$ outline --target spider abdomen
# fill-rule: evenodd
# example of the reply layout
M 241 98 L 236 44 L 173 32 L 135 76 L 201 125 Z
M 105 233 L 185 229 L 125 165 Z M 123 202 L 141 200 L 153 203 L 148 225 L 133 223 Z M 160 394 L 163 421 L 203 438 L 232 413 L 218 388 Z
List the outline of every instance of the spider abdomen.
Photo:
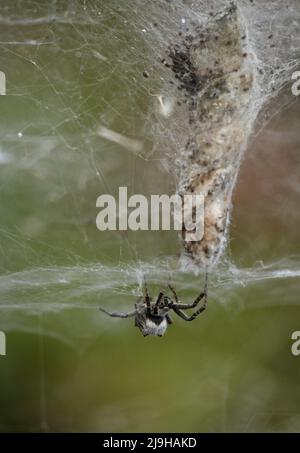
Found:
M 146 335 L 150 335 L 161 336 L 166 332 L 167 326 L 167 319 L 158 317 L 157 320 L 154 316 L 150 318 L 146 318 L 146 322 L 144 331 L 147 332 Z
M 141 331 L 144 336 L 152 335 L 153 336 L 162 336 L 166 332 L 167 326 L 167 321 L 166 317 L 157 315 L 152 315 L 154 314 L 148 315 L 143 314 L 141 315 L 137 315 L 135 320 L 135 324 Z

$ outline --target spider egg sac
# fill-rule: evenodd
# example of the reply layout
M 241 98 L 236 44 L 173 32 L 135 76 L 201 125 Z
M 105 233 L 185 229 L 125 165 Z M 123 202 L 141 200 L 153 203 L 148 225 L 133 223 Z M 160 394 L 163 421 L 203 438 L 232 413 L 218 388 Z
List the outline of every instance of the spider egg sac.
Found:
M 257 86 L 255 57 L 250 51 L 242 15 L 233 3 L 229 8 L 209 19 L 205 26 L 197 26 L 181 37 L 175 45 L 169 46 L 169 55 L 170 67 L 178 82 L 184 108 L 179 121 L 185 124 L 185 142 L 179 151 L 176 168 L 178 192 L 181 196 L 188 194 L 201 194 L 205 196 L 204 217 L 204 233 L 202 239 L 195 242 L 183 241 L 184 252 L 182 257 L 184 266 L 194 265 L 198 268 L 208 268 L 217 262 L 226 244 L 226 232 L 229 222 L 232 193 L 242 158 L 255 117 L 255 102 Z M 186 235 L 183 230 L 183 240 Z

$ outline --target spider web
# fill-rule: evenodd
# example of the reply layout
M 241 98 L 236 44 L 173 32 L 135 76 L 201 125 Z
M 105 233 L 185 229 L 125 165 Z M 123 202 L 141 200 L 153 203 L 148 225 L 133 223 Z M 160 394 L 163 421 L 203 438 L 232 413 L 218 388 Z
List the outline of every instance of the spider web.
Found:
M 95 225 L 97 196 L 104 192 L 117 196 L 118 187 L 127 186 L 130 194 L 175 193 L 177 181 L 174 166 L 174 154 L 184 138 L 182 118 L 187 112 L 176 113 L 177 98 L 176 81 L 163 61 L 166 56 L 168 44 L 176 42 L 178 35 L 194 23 L 202 25 L 231 3 L 227 1 L 141 0 L 56 1 L 2 2 L 0 18 L 0 69 L 6 73 L 7 95 L 0 98 L 2 111 L 0 152 L 1 194 L 0 296 L 1 330 L 35 332 L 41 337 L 50 336 L 81 352 L 102 332 L 114 333 L 115 329 L 130 329 L 126 323 L 110 323 L 97 309 L 99 305 L 127 310 L 142 292 L 143 275 L 147 276 L 154 292 L 170 280 L 183 296 L 191 297 L 203 285 L 200 276 L 184 272 L 179 263 L 180 243 L 175 232 L 99 232 Z M 291 73 L 299 67 L 300 11 L 298 2 L 291 0 L 284 2 L 278 0 L 250 2 L 238 1 L 246 25 L 250 45 L 260 70 L 259 91 L 251 106 L 255 126 L 233 200 L 234 207 L 229 251 L 220 261 L 210 277 L 210 287 L 214 300 L 220 303 L 243 303 L 242 288 L 249 285 L 269 296 L 252 304 L 282 304 L 285 288 L 278 283 L 271 292 L 268 280 L 292 279 L 289 303 L 298 304 L 296 284 L 300 273 L 300 255 L 298 230 L 299 178 L 295 171 L 299 163 L 298 106 L 290 91 Z M 43 387 L 43 344 L 41 339 L 41 397 L 46 396 Z M 251 181 L 256 181 L 258 186 L 256 197 L 247 190 Z M 271 243 L 264 228 L 276 229 Z M 256 219 L 250 222 L 247 210 L 252 206 Z M 41 415 L 41 425 L 46 424 L 45 417 Z
M 230 3 L 224 1 L 210 2 L 168 2 L 154 1 L 143 8 L 143 2 L 136 0 L 131 2 L 66 2 L 41 4 L 37 2 L 21 3 L 22 9 L 4 2 L 1 18 L 1 66 L 7 78 L 7 96 L 2 98 L 3 119 L 1 129 L 2 244 L 1 249 L 1 304 L 6 316 L 21 327 L 28 313 L 43 311 L 58 311 L 76 306 L 89 311 L 96 307 L 105 290 L 130 298 L 141 293 L 141 271 L 153 274 L 153 282 L 158 281 L 154 271 L 159 266 L 158 274 L 165 275 L 166 263 L 172 262 L 169 272 L 175 281 L 180 268 L 176 263 L 180 245 L 174 233 L 99 233 L 95 227 L 95 200 L 101 192 L 116 195 L 118 186 L 127 185 L 131 193 L 171 193 L 176 190 L 176 182 L 170 161 L 183 134 L 176 114 L 172 115 L 175 98 L 172 75 L 162 62 L 167 50 L 167 45 L 194 22 L 202 24 Z M 293 1 L 286 2 L 283 9 L 279 1 L 257 3 L 239 2 L 246 24 L 251 46 L 262 74 L 258 99 L 253 100 L 253 116 L 262 111 L 257 121 L 256 134 L 261 130 L 266 119 L 296 100 L 287 91 L 278 98 L 278 94 L 298 63 L 299 33 L 298 10 Z M 266 267 L 274 278 L 289 272 L 298 277 L 298 260 L 276 257 Z M 280 151 L 293 140 L 297 144 L 296 132 L 291 128 L 281 133 L 266 128 L 261 136 L 266 137 L 271 148 L 280 135 Z M 285 175 L 286 179 L 280 183 L 289 185 L 291 199 L 297 195 L 297 176 Z M 243 282 L 252 280 L 251 272 L 240 269 L 237 274 Z M 259 153 L 253 153 L 253 165 L 261 169 Z M 285 214 L 298 218 L 291 206 Z M 267 166 L 273 158 L 265 153 L 264 158 Z M 274 263 L 290 263 L 276 270 Z M 95 324 L 102 322 L 99 316 Z

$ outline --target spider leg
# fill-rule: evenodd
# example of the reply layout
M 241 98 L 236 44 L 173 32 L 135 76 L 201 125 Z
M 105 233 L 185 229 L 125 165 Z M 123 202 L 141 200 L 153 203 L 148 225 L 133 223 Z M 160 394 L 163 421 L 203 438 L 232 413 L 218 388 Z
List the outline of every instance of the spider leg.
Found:
M 206 301 L 207 295 L 207 293 L 206 292 L 202 292 L 195 300 L 193 303 L 187 304 L 181 304 L 177 303 L 173 304 L 173 308 L 175 306 L 176 308 L 181 309 L 186 309 L 195 308 L 204 297 Z
M 169 325 L 174 323 L 173 322 L 173 321 L 169 314 L 166 314 L 166 318 L 167 322 Z
M 173 306 L 173 309 L 176 314 L 184 320 L 187 321 L 192 321 L 200 314 L 206 309 L 206 303 L 203 305 L 190 316 L 189 316 L 180 309 L 176 307 L 176 305 Z
M 192 304 L 173 304 L 172 308 L 176 314 L 186 321 L 192 321 L 200 314 L 206 309 L 207 301 L 207 283 L 208 275 L 206 272 L 204 290 L 196 299 Z M 190 316 L 189 316 L 180 309 L 183 308 L 193 308 L 199 304 L 199 302 L 203 299 L 204 299 L 204 301 L 202 305 Z
M 123 312 L 110 312 L 101 307 L 99 307 L 99 310 L 108 315 L 112 317 L 125 318 L 131 317 L 135 316 L 136 312 L 136 310 L 129 312 L 125 313 Z
M 163 298 L 164 294 L 161 292 L 160 292 L 157 299 L 155 304 L 154 307 L 154 314 L 158 314 L 158 307 L 160 303 L 162 298 Z
M 205 300 L 205 303 L 207 303 L 207 297 L 208 293 L 207 289 L 208 283 L 208 274 L 206 271 L 205 278 L 205 283 L 203 292 Z
M 150 315 L 151 313 L 151 304 L 150 297 L 148 291 L 147 283 L 145 277 L 144 279 L 145 295 L 145 300 L 147 308 L 147 315 Z
M 189 304 L 179 304 L 176 300 L 176 304 L 173 304 L 179 309 L 186 309 L 195 308 L 204 297 L 205 301 L 204 299 L 204 305 L 206 305 L 207 301 L 207 278 L 208 274 L 206 272 L 205 278 L 205 282 L 204 289 L 195 300 L 193 303 Z
M 174 304 L 174 303 L 168 296 L 164 296 L 164 307 L 167 311 L 171 309 L 172 309 L 172 308 Z
M 160 292 L 156 301 L 155 305 L 159 305 L 160 302 L 164 295 L 164 293 L 162 292 Z
M 169 289 L 170 289 L 174 296 L 176 303 L 180 302 L 179 301 L 177 294 L 174 288 L 169 284 L 168 285 Z

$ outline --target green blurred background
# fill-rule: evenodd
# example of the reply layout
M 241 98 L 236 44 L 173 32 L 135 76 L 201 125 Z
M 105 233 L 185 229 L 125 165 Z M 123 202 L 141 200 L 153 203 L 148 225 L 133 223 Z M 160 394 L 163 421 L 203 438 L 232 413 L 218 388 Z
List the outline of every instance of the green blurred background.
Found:
M 152 10 L 141 12 L 134 7 L 135 2 L 65 2 L 3 1 L 1 5 L 0 69 L 6 73 L 7 95 L 1 97 L 0 187 L 0 328 L 7 336 L 7 356 L 0 358 L 0 431 L 206 432 L 300 431 L 300 358 L 291 354 L 291 333 L 300 329 L 299 289 L 300 262 L 299 211 L 299 103 L 293 101 L 251 140 L 234 195 L 231 230 L 227 255 L 211 276 L 208 309 L 198 320 L 190 324 L 178 319 L 164 338 L 143 338 L 130 320 L 111 320 L 98 311 L 98 305 L 129 309 L 140 294 L 142 274 L 146 273 L 153 295 L 162 289 L 170 277 L 183 301 L 192 301 L 202 288 L 202 278 L 181 272 L 177 264 L 180 246 L 175 232 L 99 232 L 95 225 L 97 197 L 102 193 L 117 194 L 119 186 L 127 186 L 129 193 L 156 194 L 175 192 L 174 179 L 166 168 L 164 150 L 154 143 L 155 130 L 154 99 L 164 74 L 155 61 L 155 49 L 147 36 Z M 96 131 L 101 125 L 143 144 L 142 152 L 102 139 Z M 150 80 L 142 75 L 145 69 L 151 74 Z M 152 29 L 160 26 L 152 20 Z

